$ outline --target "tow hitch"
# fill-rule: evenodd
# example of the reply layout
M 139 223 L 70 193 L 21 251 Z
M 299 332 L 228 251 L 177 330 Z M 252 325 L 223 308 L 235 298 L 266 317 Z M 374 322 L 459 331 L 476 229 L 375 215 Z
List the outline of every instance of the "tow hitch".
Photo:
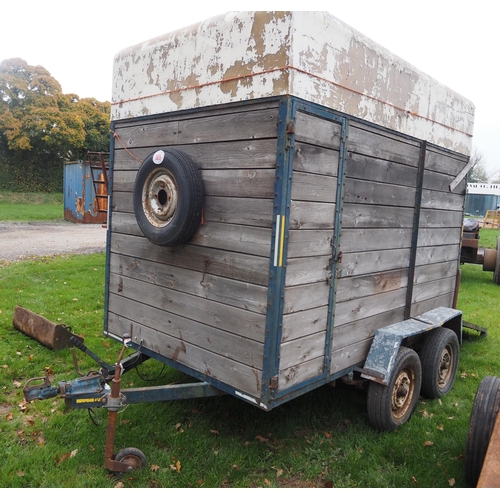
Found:
M 24 397 L 28 402 L 59 397 L 63 398 L 67 406 L 73 409 L 84 408 L 96 408 L 100 407 L 108 409 L 108 418 L 105 449 L 104 467 L 111 471 L 120 474 L 145 467 L 148 463 L 142 451 L 136 448 L 127 448 L 114 455 L 114 446 L 118 411 L 122 409 L 129 404 L 174 400 L 222 395 L 226 393 L 205 382 L 127 389 L 121 390 L 121 374 L 145 361 L 150 358 L 139 350 L 123 360 L 123 355 L 130 342 L 130 335 L 124 333 L 123 340 L 123 345 L 115 365 L 109 365 L 104 362 L 84 345 L 79 339 L 72 337 L 70 342 L 95 360 L 101 367 L 100 372 L 95 371 L 69 382 L 64 381 L 52 386 L 48 376 L 28 380 L 23 388 Z M 74 363 L 76 371 L 80 374 L 76 358 L 73 352 Z

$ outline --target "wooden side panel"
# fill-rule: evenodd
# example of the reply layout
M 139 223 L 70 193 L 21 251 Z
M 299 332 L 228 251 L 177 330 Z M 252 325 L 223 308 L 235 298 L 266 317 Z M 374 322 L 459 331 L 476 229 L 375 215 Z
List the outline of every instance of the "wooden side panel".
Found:
M 341 238 L 342 261 L 338 264 L 335 301 L 335 325 L 332 343 L 330 373 L 335 373 L 357 364 L 362 364 L 368 352 L 375 331 L 379 328 L 403 320 L 411 252 L 412 231 L 417 183 L 419 151 L 420 144 L 416 141 L 406 140 L 389 132 L 377 130 L 368 126 L 351 123 L 349 133 Z
M 324 364 L 330 283 L 329 276 L 332 248 L 336 201 L 341 124 L 298 111 L 295 123 L 295 134 L 294 165 L 292 181 L 290 219 L 286 269 L 286 279 L 280 360 L 279 389 L 287 389 L 322 374 Z
M 176 361 L 188 369 L 211 377 L 256 397 L 260 397 L 266 317 L 276 169 L 278 109 L 276 103 L 269 102 L 153 117 L 143 120 L 115 123 L 119 140 L 115 140 L 109 272 L 108 319 L 107 330 L 116 336 L 130 331 L 134 341 L 169 359 Z M 201 171 L 204 185 L 204 220 L 188 244 L 170 248 L 154 245 L 144 237 L 136 222 L 133 207 L 133 188 L 140 161 L 156 150 L 172 146 L 186 153 Z M 301 199 L 315 203 L 329 196 L 326 187 L 318 198 L 308 199 L 307 191 L 319 185 L 313 174 L 303 178 Z M 315 241 L 321 241 L 324 237 L 318 233 Z
M 464 158 L 430 147 L 427 151 L 425 162 L 426 166 L 423 179 L 422 210 L 419 226 L 419 233 L 411 311 L 412 317 L 432 308 L 440 306 L 452 307 L 458 269 L 465 197 L 465 179 L 451 193 L 449 186 L 466 164 Z

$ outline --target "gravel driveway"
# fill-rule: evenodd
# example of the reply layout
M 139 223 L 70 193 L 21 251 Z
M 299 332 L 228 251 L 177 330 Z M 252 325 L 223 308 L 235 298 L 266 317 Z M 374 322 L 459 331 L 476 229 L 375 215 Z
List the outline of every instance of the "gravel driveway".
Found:
M 34 256 L 82 253 L 93 253 L 105 251 L 107 230 L 100 224 L 80 224 L 67 221 L 60 221 L 56 222 L 0 222 L 0 261 L 19 261 Z

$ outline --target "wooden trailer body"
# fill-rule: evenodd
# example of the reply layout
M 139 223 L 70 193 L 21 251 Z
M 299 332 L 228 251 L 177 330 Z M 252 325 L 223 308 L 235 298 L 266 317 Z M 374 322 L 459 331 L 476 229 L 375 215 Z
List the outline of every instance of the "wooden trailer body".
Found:
M 315 12 L 229 13 L 127 49 L 116 55 L 113 81 L 111 176 L 106 279 L 105 334 L 117 340 L 130 333 L 133 344 L 152 357 L 264 409 L 270 409 L 298 395 L 362 369 L 378 330 L 435 310 L 443 313 L 437 324 L 451 323 L 459 336 L 452 309 L 456 295 L 466 181 L 453 182 L 466 167 L 470 152 L 474 110 L 471 103 L 328 14 Z M 172 149 L 186 154 L 201 172 L 204 190 L 202 221 L 189 241 L 175 246 L 160 246 L 149 241 L 138 226 L 132 198 L 139 169 L 148 155 Z

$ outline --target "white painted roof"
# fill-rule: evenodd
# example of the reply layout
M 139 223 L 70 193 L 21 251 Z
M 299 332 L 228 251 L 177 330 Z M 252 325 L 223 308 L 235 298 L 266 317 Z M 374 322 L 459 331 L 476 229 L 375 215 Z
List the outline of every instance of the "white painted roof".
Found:
M 293 95 L 467 155 L 471 149 L 474 114 L 474 104 L 414 67 L 328 13 L 322 12 L 230 12 L 125 49 L 117 54 L 114 61 L 111 117 L 113 121 L 129 118 L 245 100 L 274 96 Z

